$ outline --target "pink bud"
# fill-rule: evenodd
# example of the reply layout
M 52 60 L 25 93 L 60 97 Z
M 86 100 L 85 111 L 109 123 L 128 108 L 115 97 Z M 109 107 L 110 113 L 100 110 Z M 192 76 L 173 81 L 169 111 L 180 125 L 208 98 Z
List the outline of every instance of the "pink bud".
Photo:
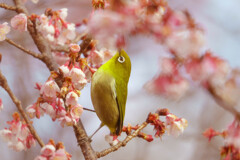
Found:
M 80 46 L 77 44 L 70 44 L 69 46 L 71 51 L 75 53 L 79 52 L 80 50 Z
M 11 19 L 11 26 L 15 29 L 21 31 L 27 31 L 27 16 L 25 14 L 21 13 L 15 16 Z

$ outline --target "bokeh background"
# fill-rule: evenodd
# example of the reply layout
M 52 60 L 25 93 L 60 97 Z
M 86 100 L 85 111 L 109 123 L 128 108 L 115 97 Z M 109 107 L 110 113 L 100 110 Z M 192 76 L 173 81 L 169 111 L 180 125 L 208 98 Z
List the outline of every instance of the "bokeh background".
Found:
M 144 36 L 137 36 L 128 39 L 128 45 L 126 49 L 130 56 L 132 61 L 132 72 L 129 84 L 129 91 L 125 119 L 125 126 L 129 123 L 133 125 L 142 123 L 146 118 L 149 112 L 153 112 L 159 108 L 168 108 L 173 113 L 188 120 L 189 124 L 183 135 L 176 138 L 171 136 L 165 135 L 160 140 L 159 138 L 150 143 L 138 138 L 133 139 L 128 145 L 105 157 L 101 160 L 177 160 L 213 160 L 220 159 L 219 153 L 219 149 L 223 142 L 221 138 L 216 138 L 210 143 L 202 136 L 202 132 L 207 128 L 212 127 L 218 130 L 224 129 L 234 119 L 231 115 L 218 106 L 204 90 L 193 84 L 191 89 L 183 99 L 177 101 L 154 95 L 148 93 L 143 89 L 143 85 L 155 75 L 159 70 L 159 59 L 166 54 L 165 49 L 151 38 Z M 239 54 L 240 48 L 240 0 L 169 0 L 169 5 L 176 10 L 188 10 L 194 18 L 206 31 L 206 47 L 229 62 L 232 67 L 240 67 L 240 58 Z M 11 46 L 5 42 L 0 42 L 0 51 L 3 57 L 0 65 L 0 69 L 7 78 L 13 91 L 25 107 L 35 102 L 36 98 L 40 94 L 34 88 L 36 82 L 44 83 L 50 74 L 48 70 L 44 64 Z M 56 142 L 63 141 L 68 152 L 73 155 L 72 160 L 84 159 L 80 149 L 77 145 L 75 136 L 72 127 L 68 127 L 62 128 L 58 122 L 53 122 L 49 116 L 46 115 L 40 119 L 33 119 L 34 126 L 45 143 L 52 137 Z M 91 0 L 53 0 L 49 1 L 45 0 L 40 0 L 37 5 L 30 2 L 26 4 L 30 12 L 39 14 L 43 13 L 46 8 L 58 9 L 63 8 L 69 8 L 69 13 L 68 20 L 74 22 L 80 22 L 83 18 L 88 17 L 91 12 Z M 0 160 L 10 160 L 14 159 L 23 160 L 31 160 L 40 153 L 40 147 L 37 145 L 26 152 L 16 152 L 8 148 L 5 142 L 0 139 Z M 4 104 L 4 108 L 0 113 L 0 130 L 7 126 L 6 121 L 11 120 L 11 114 L 17 110 L 4 90 L 0 88 L 0 98 L 2 98 Z M 85 111 L 81 118 L 88 134 L 92 134 L 99 125 L 100 122 L 95 114 L 90 112 Z M 14 31 L 7 36 L 27 48 L 37 51 L 28 33 L 21 33 Z M 109 147 L 108 143 L 103 138 L 110 132 L 105 126 L 93 138 L 93 147 L 97 152 Z M 83 90 L 79 102 L 83 107 L 93 108 L 90 99 L 90 83 Z M 7 22 L 17 13 L 0 9 L 0 23 Z M 152 127 L 147 127 L 144 132 L 153 134 Z M 0 3 L 12 4 L 11 0 L 0 0 Z M 121 139 L 125 137 L 123 133 Z

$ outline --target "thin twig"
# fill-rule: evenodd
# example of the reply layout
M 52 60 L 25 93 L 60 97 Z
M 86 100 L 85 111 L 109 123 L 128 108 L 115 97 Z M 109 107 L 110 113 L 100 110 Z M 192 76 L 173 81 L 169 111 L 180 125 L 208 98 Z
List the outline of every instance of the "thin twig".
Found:
M 83 107 L 83 110 L 86 110 L 92 112 L 97 112 L 94 110 Z
M 68 46 L 51 46 L 51 50 L 54 52 L 64 52 L 68 53 L 70 50 Z
M 23 109 L 22 104 L 21 106 L 21 101 L 18 100 L 11 90 L 8 84 L 6 79 L 1 72 L 0 70 L 0 86 L 2 86 L 2 87 L 9 95 L 16 106 L 21 115 L 25 121 L 31 133 L 38 142 L 41 147 L 45 146 L 44 145 L 44 143 L 38 135 L 31 123 Z
M 10 6 L 4 3 L 0 3 L 0 8 L 3 8 L 9 10 L 16 11 L 18 9 L 16 7 L 12 6 Z
M 123 147 L 131 140 L 135 137 L 137 137 L 138 133 L 149 124 L 147 122 L 143 122 L 139 127 L 137 130 L 136 130 L 131 134 L 126 137 L 123 141 L 118 143 L 118 144 L 111 147 L 100 152 L 97 152 L 96 154 L 97 158 L 103 157 L 112 152 L 116 151 L 120 148 Z
M 81 147 L 83 155 L 84 155 L 85 160 L 96 160 L 97 158 L 95 153 L 91 145 L 90 144 L 90 140 L 86 133 L 86 132 L 82 123 L 81 120 L 79 120 L 78 125 L 73 125 L 75 135 L 77 139 L 78 145 Z
M 42 55 L 40 54 L 38 54 L 30 50 L 26 49 L 22 46 L 7 38 L 6 37 L 5 41 L 19 49 L 28 54 L 38 59 L 42 59 Z

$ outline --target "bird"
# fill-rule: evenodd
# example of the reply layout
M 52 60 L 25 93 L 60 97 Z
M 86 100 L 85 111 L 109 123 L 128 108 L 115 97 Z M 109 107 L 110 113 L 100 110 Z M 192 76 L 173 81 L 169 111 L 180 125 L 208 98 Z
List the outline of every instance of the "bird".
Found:
M 91 98 L 93 106 L 97 115 L 101 122 L 100 126 L 94 133 L 91 137 L 101 128 L 106 125 L 109 129 L 111 135 L 119 136 L 122 131 L 125 112 L 128 90 L 128 84 L 131 72 L 131 61 L 127 53 L 122 49 L 117 52 L 113 57 L 100 67 L 99 67 L 97 71 L 93 74 L 91 84 Z

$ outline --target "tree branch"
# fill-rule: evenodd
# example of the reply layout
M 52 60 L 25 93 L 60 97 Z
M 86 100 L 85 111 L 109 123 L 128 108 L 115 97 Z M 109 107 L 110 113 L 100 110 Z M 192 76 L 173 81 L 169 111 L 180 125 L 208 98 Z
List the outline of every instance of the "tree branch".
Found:
M 103 157 L 112 152 L 116 151 L 120 148 L 123 147 L 131 140 L 135 137 L 137 137 L 140 131 L 148 125 L 148 123 L 147 122 L 143 122 L 139 127 L 137 130 L 136 130 L 131 134 L 126 137 L 123 141 L 118 143 L 118 144 L 111 147 L 100 152 L 97 152 L 96 154 L 97 158 Z
M 78 145 L 81 147 L 83 155 L 84 155 L 85 159 L 86 160 L 96 160 L 97 158 L 95 152 L 90 144 L 89 138 L 86 133 L 85 129 L 80 119 L 78 125 L 73 125 L 74 130 L 76 138 L 77 138 Z
M 20 45 L 15 43 L 15 42 L 7 38 L 6 37 L 5 41 L 19 49 L 28 54 L 36 58 L 41 60 L 42 56 L 42 55 L 36 53 L 30 50 L 26 49 Z
M 0 3 L 0 8 L 3 8 L 8 10 L 17 11 L 17 8 L 13 6 L 10 6 L 4 3 Z
M 0 72 L 0 86 L 2 86 L 2 87 L 9 95 L 16 106 L 21 115 L 25 121 L 31 133 L 38 142 L 41 147 L 45 146 L 44 145 L 43 141 L 41 139 L 38 135 L 31 123 L 24 111 L 22 105 L 21 106 L 21 101 L 18 100 L 11 90 L 8 84 L 6 79 L 3 75 L 1 71 Z

